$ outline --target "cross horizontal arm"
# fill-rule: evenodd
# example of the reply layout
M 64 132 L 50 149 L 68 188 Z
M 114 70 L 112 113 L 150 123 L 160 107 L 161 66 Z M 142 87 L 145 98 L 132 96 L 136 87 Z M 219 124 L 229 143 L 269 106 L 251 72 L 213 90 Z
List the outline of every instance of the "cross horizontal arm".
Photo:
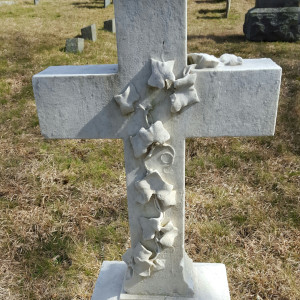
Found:
M 101 138 L 122 138 L 121 129 L 125 119 L 120 115 L 118 106 L 115 101 L 112 101 L 114 95 L 119 93 L 120 89 L 118 77 L 118 65 L 88 65 L 86 66 L 67 66 L 51 67 L 38 74 L 33 77 L 33 84 L 41 130 L 43 135 L 47 138 L 71 139 L 82 138 L 86 139 Z
M 212 69 L 208 69 L 196 70 L 197 74 L 196 86 L 200 100 L 200 103 L 194 105 L 187 109 L 178 119 L 178 123 L 185 137 L 207 137 L 230 136 L 265 136 L 274 134 L 281 79 L 281 68 L 270 59 L 253 59 L 249 60 L 244 60 L 242 65 L 233 67 L 225 66 Z

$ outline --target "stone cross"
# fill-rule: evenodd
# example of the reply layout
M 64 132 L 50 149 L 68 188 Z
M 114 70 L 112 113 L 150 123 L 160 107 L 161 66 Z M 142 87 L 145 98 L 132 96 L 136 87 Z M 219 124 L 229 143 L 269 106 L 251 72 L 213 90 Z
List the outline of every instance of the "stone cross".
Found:
M 122 139 L 124 144 L 128 207 L 131 239 L 131 247 L 122 257 L 128 265 L 124 282 L 124 293 L 121 299 L 152 299 L 134 295 L 161 295 L 153 299 L 167 299 L 163 296 L 186 297 L 193 299 L 229 299 L 229 293 L 213 297 L 198 296 L 201 283 L 199 272 L 194 271 L 198 268 L 187 255 L 184 248 L 185 234 L 185 139 L 191 137 L 252 136 L 274 135 L 281 74 L 281 68 L 269 59 L 244 60 L 244 64 L 237 66 L 222 66 L 211 69 L 197 69 L 193 66 L 187 66 L 187 0 L 114 0 L 115 9 L 118 55 L 118 65 L 95 65 L 50 67 L 33 77 L 34 92 L 42 134 L 48 139 Z M 103 296 L 98 299 L 119 299 Z M 219 287 L 214 287 L 216 294 Z

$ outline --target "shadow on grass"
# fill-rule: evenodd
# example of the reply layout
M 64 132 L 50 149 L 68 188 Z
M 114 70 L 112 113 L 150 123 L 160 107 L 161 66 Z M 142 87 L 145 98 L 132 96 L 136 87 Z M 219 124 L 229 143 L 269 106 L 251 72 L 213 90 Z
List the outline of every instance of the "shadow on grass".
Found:
M 73 1 L 72 5 L 78 8 L 96 9 L 101 9 L 105 8 L 104 3 L 105 0 L 92 0 L 92 1 L 74 2 Z
M 211 34 L 209 35 L 188 35 L 188 40 L 205 39 L 210 39 L 216 42 L 217 43 L 221 43 L 219 44 L 226 42 L 234 43 L 238 43 L 245 42 L 246 40 L 244 35 L 237 35 L 239 34 L 233 35 L 228 35 L 220 36 Z

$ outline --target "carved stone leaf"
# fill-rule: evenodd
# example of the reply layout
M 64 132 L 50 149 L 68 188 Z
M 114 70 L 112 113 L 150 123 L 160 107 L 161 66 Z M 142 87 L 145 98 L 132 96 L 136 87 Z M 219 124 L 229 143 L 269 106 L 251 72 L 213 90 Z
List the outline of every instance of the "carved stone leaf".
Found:
M 198 69 L 209 68 L 213 68 L 217 67 L 220 63 L 220 61 L 215 56 L 204 53 L 190 53 L 192 54 L 188 54 L 188 64 L 196 64 L 196 68 Z
M 163 260 L 157 259 L 153 261 L 154 265 L 153 268 L 155 271 L 159 271 L 164 269 L 165 267 L 165 261 Z
M 242 58 L 232 54 L 229 54 L 225 53 L 220 57 L 220 61 L 225 65 L 234 66 L 241 65 L 243 64 L 243 60 Z
M 176 191 L 169 192 L 165 192 L 163 191 L 157 194 L 158 199 L 162 201 L 164 207 L 174 206 L 176 203 Z
M 134 264 L 133 265 L 133 270 L 139 275 L 145 277 L 150 276 L 151 272 L 151 267 L 153 266 L 153 262 L 149 260 L 152 255 L 152 252 L 148 250 L 140 243 L 138 243 L 135 248 L 134 248 L 132 253 L 133 257 Z
M 172 185 L 165 182 L 161 177 L 158 172 L 154 171 L 146 176 L 143 180 L 136 182 L 135 186 L 136 186 L 137 190 L 142 194 L 142 198 L 137 200 L 142 204 L 144 204 L 148 202 L 152 196 L 152 195 L 156 194 L 160 200 L 164 201 L 172 191 L 173 190 L 173 186 Z
M 196 87 L 195 89 L 195 84 L 197 76 L 196 74 L 191 74 L 190 72 L 193 68 L 189 67 L 188 66 L 186 74 L 183 78 L 179 79 L 174 82 L 175 93 L 174 93 L 170 96 L 171 100 L 171 111 L 172 113 L 176 113 L 180 111 L 185 107 L 192 104 L 196 103 L 200 101 L 198 97 Z
M 148 84 L 153 87 L 156 87 L 161 89 L 165 87 L 167 84 L 167 89 L 169 86 L 169 82 L 167 81 L 175 81 L 175 76 L 173 72 L 173 69 L 175 61 L 173 60 L 165 62 L 163 62 L 153 59 L 151 59 L 151 63 L 152 73 L 148 81 Z
M 124 92 L 123 94 L 114 96 L 114 98 L 117 103 L 120 107 L 121 113 L 124 115 L 126 115 L 132 112 L 134 112 L 134 108 L 133 104 L 137 101 L 139 100 L 139 95 L 136 90 L 135 86 L 132 84 L 130 84 Z
M 133 253 L 132 248 L 130 248 L 123 254 L 122 258 L 125 263 L 130 267 L 132 267 L 133 261 Z
M 158 121 L 151 125 L 149 129 L 141 128 L 139 132 L 134 136 L 130 138 L 132 146 L 134 151 L 134 156 L 139 159 L 142 155 L 147 153 L 148 148 L 151 144 L 156 143 L 162 144 L 169 140 L 170 136 L 168 132 L 164 127 L 161 121 Z
M 173 225 L 172 221 L 169 221 L 165 226 L 161 228 L 161 232 L 164 233 L 164 234 L 160 240 L 160 244 L 165 247 L 172 247 L 175 239 L 178 234 L 178 229 Z
M 154 238 L 155 237 L 155 233 L 160 231 L 161 227 L 160 225 L 162 217 L 156 218 L 149 218 L 141 217 L 140 219 L 140 223 L 142 228 L 143 234 L 143 240 L 150 240 Z

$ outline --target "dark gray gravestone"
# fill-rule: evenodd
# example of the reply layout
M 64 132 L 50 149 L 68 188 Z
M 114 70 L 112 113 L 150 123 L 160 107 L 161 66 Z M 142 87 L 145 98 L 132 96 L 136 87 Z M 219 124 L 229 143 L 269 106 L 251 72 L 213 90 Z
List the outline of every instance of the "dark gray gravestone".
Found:
M 111 0 L 104 0 L 104 8 L 105 8 L 109 5 L 111 4 Z
M 300 40 L 300 7 L 285 7 L 283 8 L 256 8 L 249 10 L 246 15 L 244 27 L 244 32 L 248 40 L 255 41 L 288 41 L 290 42 Z
M 270 8 L 287 7 L 299 7 L 300 0 L 256 0 L 256 8 Z
M 111 32 L 115 33 L 116 31 L 115 19 L 110 19 L 112 20 L 108 20 L 104 22 L 104 29 Z
M 66 52 L 75 53 L 81 53 L 84 49 L 84 39 L 80 38 L 71 38 L 66 40 Z
M 92 40 L 94 43 L 97 39 L 97 35 L 96 26 L 97 25 L 93 24 L 92 25 L 85 27 L 81 29 L 81 34 L 82 38 L 88 40 Z

